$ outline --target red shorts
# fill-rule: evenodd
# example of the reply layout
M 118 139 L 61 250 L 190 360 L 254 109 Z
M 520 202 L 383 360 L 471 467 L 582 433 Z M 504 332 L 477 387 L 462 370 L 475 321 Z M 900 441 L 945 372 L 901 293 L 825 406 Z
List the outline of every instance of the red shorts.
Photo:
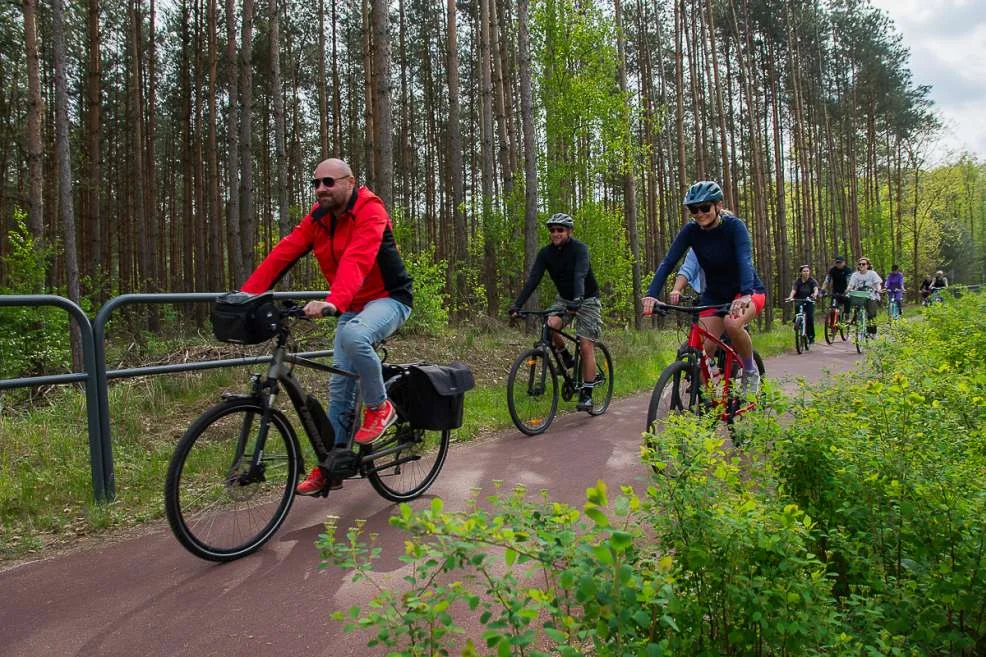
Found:
M 758 315 L 764 310 L 766 297 L 765 293 L 754 293 L 749 296 L 751 296 L 751 300 L 756 310 L 756 315 Z M 723 311 L 712 309 L 700 311 L 700 317 L 708 317 L 717 315 Z M 733 299 L 737 299 L 743 296 L 742 294 L 737 294 Z

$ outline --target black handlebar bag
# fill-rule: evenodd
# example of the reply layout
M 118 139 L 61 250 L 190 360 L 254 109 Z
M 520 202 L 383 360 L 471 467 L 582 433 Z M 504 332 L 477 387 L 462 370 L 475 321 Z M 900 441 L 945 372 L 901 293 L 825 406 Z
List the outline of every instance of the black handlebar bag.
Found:
M 254 295 L 238 292 L 221 295 L 216 300 L 212 317 L 213 333 L 218 340 L 225 342 L 250 345 L 265 342 L 276 335 L 280 325 L 281 313 L 273 301 L 273 293 Z
M 393 383 L 387 393 L 397 407 L 400 416 L 406 419 L 412 427 L 429 430 L 449 430 L 461 427 L 463 422 L 464 394 L 475 387 L 473 374 L 465 363 L 455 362 L 448 365 L 408 365 L 408 372 Z

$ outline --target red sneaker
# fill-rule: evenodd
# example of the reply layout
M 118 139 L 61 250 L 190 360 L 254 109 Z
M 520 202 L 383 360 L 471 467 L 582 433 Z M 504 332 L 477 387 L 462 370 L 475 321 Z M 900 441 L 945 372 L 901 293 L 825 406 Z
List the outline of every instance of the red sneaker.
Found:
M 317 496 L 328 486 L 329 482 L 323 473 L 321 468 L 316 466 L 305 480 L 296 486 L 295 491 L 296 495 L 313 496 Z
M 396 421 L 397 417 L 396 411 L 389 400 L 385 400 L 381 405 L 376 408 L 366 408 L 362 424 L 354 438 L 357 443 L 363 445 L 369 445 L 383 435 L 386 429 Z

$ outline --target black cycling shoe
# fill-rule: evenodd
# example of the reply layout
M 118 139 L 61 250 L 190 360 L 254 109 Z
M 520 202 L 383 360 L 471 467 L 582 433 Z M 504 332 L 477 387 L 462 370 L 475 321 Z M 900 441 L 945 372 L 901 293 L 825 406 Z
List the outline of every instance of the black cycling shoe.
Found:
M 576 411 L 588 411 L 593 408 L 592 395 L 591 390 L 583 390 L 580 394 L 579 400 L 576 406 Z

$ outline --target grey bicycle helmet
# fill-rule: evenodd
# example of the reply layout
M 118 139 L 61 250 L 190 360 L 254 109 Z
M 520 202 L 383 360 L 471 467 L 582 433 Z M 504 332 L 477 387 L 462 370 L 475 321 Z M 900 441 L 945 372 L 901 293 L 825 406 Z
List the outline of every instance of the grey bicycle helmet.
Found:
M 724 197 L 721 187 L 715 181 L 700 181 L 695 183 L 690 187 L 683 200 L 683 205 L 687 206 L 709 202 L 722 201 Z
M 554 213 L 546 222 L 546 226 L 558 225 L 570 229 L 574 229 L 574 220 L 570 215 L 563 213 Z

